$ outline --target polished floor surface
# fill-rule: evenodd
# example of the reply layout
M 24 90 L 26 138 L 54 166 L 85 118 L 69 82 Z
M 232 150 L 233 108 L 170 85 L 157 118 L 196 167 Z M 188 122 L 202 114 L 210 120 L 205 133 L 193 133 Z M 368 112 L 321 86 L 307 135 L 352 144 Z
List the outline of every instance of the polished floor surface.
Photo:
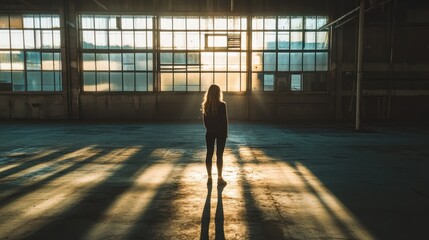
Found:
M 51 122 L 9 122 L 0 124 L 0 239 L 221 239 L 429 239 L 429 126 L 372 125 L 357 133 L 351 127 L 334 125 L 283 125 L 263 123 L 231 123 L 224 159 L 224 177 L 228 184 L 224 187 L 218 185 L 215 177 L 212 186 L 206 184 L 204 128 L 201 123 L 113 123 Z M 215 158 L 213 168 L 216 175 Z

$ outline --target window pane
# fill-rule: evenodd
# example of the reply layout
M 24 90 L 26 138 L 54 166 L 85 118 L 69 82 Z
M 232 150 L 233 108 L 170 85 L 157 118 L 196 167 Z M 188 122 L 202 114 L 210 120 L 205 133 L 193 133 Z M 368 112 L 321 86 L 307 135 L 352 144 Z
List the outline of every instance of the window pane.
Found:
M 265 17 L 265 21 L 263 22 L 265 22 L 264 29 L 267 30 L 272 30 L 276 29 L 276 18 L 274 17 Z
M 290 39 L 289 41 L 290 35 L 290 33 L 288 32 L 278 32 L 278 49 L 282 50 L 286 50 L 289 49 L 290 45 Z
M 192 64 L 190 65 L 194 64 L 198 65 L 200 62 L 199 57 L 201 55 L 197 52 L 189 52 L 188 55 L 188 64 Z
M 97 72 L 96 77 L 97 75 L 96 81 L 97 79 L 97 91 L 109 91 L 109 74 L 106 72 Z
M 23 27 L 26 28 L 34 28 L 34 19 L 33 15 L 29 14 L 25 14 L 24 16 L 23 14 Z
M 86 25 L 87 23 L 88 28 L 93 29 L 91 28 L 100 29 L 108 29 L 108 17 L 106 16 L 95 16 L 94 21 L 94 27 L 92 27 L 92 19 L 84 19 L 87 21 Z
M 227 58 L 227 53 L 225 52 L 216 52 L 215 55 L 215 71 L 224 71 L 226 70 Z
M 0 30 L 0 49 L 10 49 L 10 37 L 9 30 Z
M 172 33 L 170 32 L 161 32 L 160 35 L 160 48 L 163 49 L 171 49 L 173 48 Z
M 173 74 L 171 73 L 161 73 L 161 80 L 160 78 L 161 84 L 161 91 L 173 91 Z
M 52 20 L 51 15 L 41 15 L 40 18 L 41 28 L 52 28 Z
M 252 91 L 262 91 L 263 81 L 263 74 L 261 73 L 253 73 L 252 76 Z
M 9 16 L 7 15 L 0 15 L 0 29 L 3 28 L 9 28 Z
M 292 74 L 291 77 L 291 90 L 294 91 L 302 91 L 302 81 L 301 74 Z
M 187 17 L 187 22 L 187 26 L 186 26 L 188 30 L 198 30 L 199 28 L 199 17 Z
M 316 53 L 316 71 L 328 71 L 328 53 L 326 52 L 320 52 Z
M 11 55 L 10 51 L 0 51 L 0 70 L 10 70 L 12 69 L 11 60 Z
M 107 31 L 96 31 L 96 48 L 99 49 L 107 49 L 108 40 L 108 36 Z
M 53 48 L 53 34 L 51 30 L 43 30 L 42 33 L 42 48 L 51 49 Z
M 200 85 L 199 79 L 200 81 L 199 73 L 188 73 L 188 91 L 199 91 L 199 83 Z
M 253 32 L 252 35 L 252 49 L 256 50 L 263 49 L 264 46 L 263 35 L 264 37 L 263 32 Z
M 316 47 L 316 33 L 314 32 L 306 32 L 305 35 L 305 45 L 304 49 L 309 50 L 314 50 Z
M 213 69 L 214 60 L 213 57 L 213 53 L 211 52 L 201 52 L 201 71 L 212 71 Z
M 316 28 L 316 17 L 312 16 L 307 16 L 309 17 L 305 17 L 305 29 L 310 30 L 315 30 Z
M 13 51 L 11 52 L 12 66 L 12 70 L 24 70 L 24 52 L 22 51 Z
M 314 71 L 315 69 L 315 53 L 311 52 L 312 53 L 304 53 L 303 56 L 303 70 L 306 71 Z
M 60 31 L 58 30 L 54 30 L 53 33 L 53 48 L 58 49 L 62 48 L 61 47 L 61 40 Z
M 54 73 L 55 77 L 55 90 L 58 91 L 62 91 L 62 73 L 60 72 L 56 72 Z
M 174 48 L 177 49 L 186 49 L 186 32 L 174 32 Z
M 147 47 L 147 41 L 146 32 L 135 32 L 135 48 L 138 49 L 146 49 Z M 151 39 L 148 40 L 151 41 Z
M 278 71 L 289 71 L 289 53 L 278 53 Z
M 81 18 L 81 22 L 83 30 L 84 29 L 93 29 L 94 27 L 94 19 L 92 15 L 83 15 Z
M 238 52 L 229 52 L 228 55 L 228 70 L 231 71 L 240 71 L 240 53 Z
M 60 70 L 62 69 L 61 62 L 61 53 L 57 53 L 59 52 L 55 53 L 54 54 L 54 69 L 56 70 Z
M 215 73 L 214 78 L 215 76 L 214 83 L 218 85 L 220 86 L 218 87 L 220 87 L 222 91 L 226 91 L 227 90 L 226 85 L 226 73 Z
M 122 34 L 122 45 L 123 49 L 133 49 L 134 47 L 134 33 L 130 31 L 123 31 Z
M 317 28 L 319 28 L 327 24 L 327 17 L 318 16 L 317 19 Z
M 130 73 L 126 72 L 123 75 L 123 90 L 126 91 L 133 91 L 135 90 L 134 83 L 134 73 Z
M 134 19 L 134 28 L 137 29 L 146 29 L 146 17 L 135 16 Z
M 110 71 L 121 70 L 122 70 L 122 57 L 120 53 L 110 53 Z
M 274 89 L 274 75 L 272 74 L 264 74 L 264 91 L 273 91 Z
M 134 21 L 133 16 L 122 16 L 122 20 L 121 25 L 122 29 L 134 29 Z
M 281 30 L 289 30 L 290 28 L 290 21 L 289 17 L 279 17 L 278 20 L 278 29 Z
M 291 32 L 291 49 L 302 49 L 302 32 Z
M 149 90 L 148 81 L 148 77 L 147 73 L 136 73 L 136 91 L 147 91 Z
M 121 32 L 119 31 L 110 31 L 109 34 L 109 48 L 112 49 L 120 49 L 122 45 Z
M 30 91 L 41 91 L 42 89 L 41 72 L 39 71 L 33 72 L 35 71 L 31 71 L 27 72 L 27 90 Z
M 263 70 L 262 53 L 258 52 L 254 53 L 252 53 L 252 71 L 261 71 Z
M 291 53 L 290 56 L 290 62 L 291 62 L 290 66 L 290 70 L 293 71 L 302 71 L 302 53 Z
M 53 53 L 42 53 L 42 70 L 54 70 Z
M 172 18 L 170 17 L 161 17 L 160 21 L 161 29 L 166 30 L 171 30 L 173 26 L 172 22 Z
M 178 30 L 182 30 L 186 29 L 186 24 L 185 17 L 173 17 L 173 29 Z
M 50 72 L 42 72 L 43 84 L 43 91 L 55 91 L 55 81 L 54 72 L 48 71 Z
M 111 73 L 110 74 L 110 91 L 122 91 L 122 73 L 113 72 Z
M 227 19 L 224 17 L 215 17 L 214 20 L 214 24 L 215 24 L 214 26 L 215 30 L 226 30 L 227 28 Z
M 10 46 L 14 49 L 23 49 L 24 47 L 24 35 L 23 30 L 11 30 L 10 35 L 11 33 L 11 42 L 12 46 Z
M 21 29 L 23 28 L 23 20 L 22 15 L 10 15 L 10 28 Z
M 174 91 L 186 91 L 186 73 L 175 73 L 174 76 Z
M 12 72 L 13 92 L 14 91 L 25 91 L 25 73 L 22 71 L 18 71 L 20 72 Z
M 130 71 L 134 70 L 134 65 L 135 67 L 134 60 L 134 53 L 124 53 L 123 56 L 123 70 L 126 71 Z
M 109 30 L 110 29 L 120 29 L 121 24 L 121 20 L 120 17 L 114 16 L 110 16 L 108 19 Z
M 174 53 L 174 64 L 180 64 L 182 65 L 186 64 L 186 53 Z
M 328 49 L 328 32 L 317 32 L 317 49 Z
M 146 53 L 136 53 L 135 55 L 136 61 L 136 65 L 135 63 L 136 70 L 142 71 L 146 71 L 148 69 L 147 66 L 147 57 Z M 162 60 L 162 57 L 161 58 Z
M 200 45 L 199 38 L 200 37 L 198 32 L 188 32 L 187 35 L 187 49 L 200 49 Z
M 0 71 L 0 83 L 11 83 L 12 81 L 11 72 L 9 71 Z
M 213 83 L 214 76 L 213 73 L 201 73 L 201 91 L 207 91 L 207 90 Z
M 300 30 L 298 29 L 303 29 L 303 18 L 301 17 L 291 17 L 291 29 Z
M 96 69 L 95 66 L 95 54 L 91 53 L 83 53 L 83 66 L 82 66 L 84 71 L 94 71 Z
M 264 53 L 264 71 L 275 71 L 276 69 L 276 54 L 274 53 Z
M 200 24 L 201 30 L 213 30 L 213 24 L 214 26 L 213 19 L 212 17 L 211 17 L 201 17 Z
M 263 30 L 264 28 L 263 29 L 264 24 L 264 20 L 263 17 L 253 17 L 252 20 L 252 29 L 257 30 Z
M 109 58 L 108 54 L 97 53 L 96 56 L 96 69 L 99 71 L 108 71 L 109 69 Z
M 24 44 L 25 49 L 34 49 L 35 47 L 34 30 L 24 30 Z
M 52 27 L 55 28 L 60 28 L 60 19 L 58 15 L 52 15 Z
M 41 70 L 41 59 L 40 52 L 27 52 L 26 61 L 27 69 L 30 70 Z
M 96 91 L 96 89 L 95 72 L 84 72 L 83 75 L 83 84 L 84 82 L 83 90 L 86 91 Z
M 94 49 L 95 47 L 95 42 L 94 31 L 82 31 L 82 40 L 83 42 L 82 47 L 85 49 Z
M 272 49 L 272 50 L 276 49 L 276 32 L 265 32 L 264 45 L 265 49 Z
M 228 87 L 227 91 L 240 91 L 240 84 L 241 82 L 240 73 L 228 73 Z

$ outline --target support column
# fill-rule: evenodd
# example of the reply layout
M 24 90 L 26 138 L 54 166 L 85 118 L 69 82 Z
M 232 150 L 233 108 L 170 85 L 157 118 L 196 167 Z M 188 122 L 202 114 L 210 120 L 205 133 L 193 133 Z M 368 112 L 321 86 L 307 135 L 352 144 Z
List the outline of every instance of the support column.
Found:
M 357 67 L 357 71 L 356 104 L 356 113 L 355 128 L 356 130 L 360 130 L 361 126 L 361 92 L 361 85 L 363 69 L 363 44 L 364 26 L 365 4 L 365 0 L 360 0 L 359 19 L 358 43 L 358 48 Z

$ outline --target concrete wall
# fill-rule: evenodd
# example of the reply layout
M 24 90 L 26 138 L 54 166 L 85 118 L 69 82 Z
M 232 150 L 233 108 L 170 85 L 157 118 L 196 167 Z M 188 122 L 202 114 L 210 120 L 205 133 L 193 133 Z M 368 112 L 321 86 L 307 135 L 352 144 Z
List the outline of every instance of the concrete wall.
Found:
M 43 94 L 12 94 L 8 95 L 4 94 L 0 94 L 0 119 L 67 119 L 67 102 L 62 94 L 49 95 Z

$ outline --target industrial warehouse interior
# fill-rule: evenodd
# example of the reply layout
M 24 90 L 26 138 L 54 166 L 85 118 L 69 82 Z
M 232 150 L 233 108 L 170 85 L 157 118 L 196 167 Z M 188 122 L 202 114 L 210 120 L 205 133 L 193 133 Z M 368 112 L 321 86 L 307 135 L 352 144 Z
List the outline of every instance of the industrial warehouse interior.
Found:
M 19 0 L 0 0 L 0 239 L 146 239 L 150 240 L 203 239 L 429 239 L 429 31 L 429 1 L 414 0 Z M 213 183 L 206 168 L 209 157 L 208 90 L 219 85 L 226 105 L 227 137 L 224 152 L 219 151 L 220 136 L 216 135 L 216 149 L 213 159 Z M 219 165 L 219 156 L 223 156 L 223 170 Z

